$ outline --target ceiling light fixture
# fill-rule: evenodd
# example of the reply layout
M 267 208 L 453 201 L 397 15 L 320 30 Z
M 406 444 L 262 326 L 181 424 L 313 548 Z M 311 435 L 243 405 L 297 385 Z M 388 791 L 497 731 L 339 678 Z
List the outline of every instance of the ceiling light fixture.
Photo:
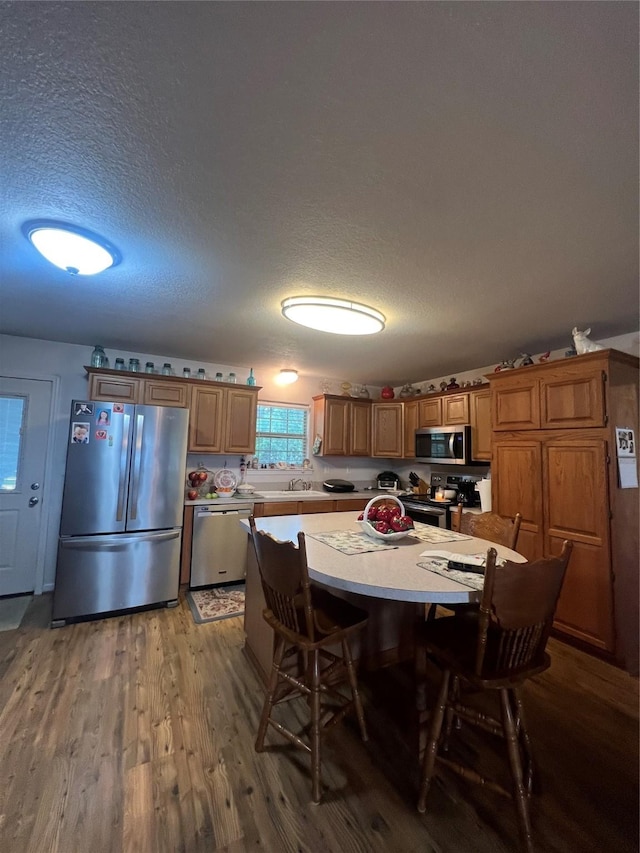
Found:
M 73 275 L 94 275 L 120 263 L 121 256 L 118 250 L 102 237 L 86 229 L 60 222 L 45 220 L 35 220 L 24 223 L 22 230 L 25 236 L 46 259 L 56 266 Z
M 293 383 L 297 381 L 298 377 L 298 371 L 294 369 L 281 369 L 277 377 L 277 383 L 281 385 L 288 385 Z
M 317 296 L 294 296 L 283 300 L 281 304 L 282 314 L 292 321 L 316 330 L 345 335 L 364 335 L 378 332 L 385 328 L 385 318 L 382 313 L 366 305 L 349 300 L 336 298 Z

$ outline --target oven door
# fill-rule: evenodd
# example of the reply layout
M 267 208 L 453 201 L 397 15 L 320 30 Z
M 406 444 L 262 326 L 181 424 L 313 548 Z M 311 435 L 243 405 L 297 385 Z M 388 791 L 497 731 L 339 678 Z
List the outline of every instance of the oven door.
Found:
M 425 504 L 411 504 L 404 503 L 406 514 L 415 521 L 426 524 L 443 528 L 448 528 L 448 513 L 447 509 L 435 507 Z

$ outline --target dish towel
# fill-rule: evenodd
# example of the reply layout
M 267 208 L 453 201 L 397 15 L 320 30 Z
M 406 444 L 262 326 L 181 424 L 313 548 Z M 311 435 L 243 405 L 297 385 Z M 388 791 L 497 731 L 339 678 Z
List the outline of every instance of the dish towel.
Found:
M 399 547 L 391 544 L 385 544 L 369 537 L 365 533 L 339 530 L 320 533 L 307 534 L 308 537 L 315 539 L 347 555 L 352 555 L 375 551 L 393 549 Z

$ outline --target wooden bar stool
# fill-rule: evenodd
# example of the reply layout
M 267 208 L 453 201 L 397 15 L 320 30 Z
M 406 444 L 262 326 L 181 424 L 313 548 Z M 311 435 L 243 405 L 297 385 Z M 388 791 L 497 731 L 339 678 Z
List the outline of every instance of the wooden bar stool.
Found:
M 274 630 L 276 638 L 271 672 L 255 745 L 256 751 L 263 751 L 266 732 L 269 724 L 293 744 L 311 755 L 312 798 L 316 804 L 321 800 L 320 768 L 321 764 L 321 744 L 324 734 L 350 711 L 355 710 L 362 738 L 365 742 L 368 736 L 349 641 L 351 637 L 365 626 L 368 616 L 366 612 L 312 584 L 309 577 L 304 533 L 299 531 L 297 547 L 292 541 L 280 542 L 270 535 L 257 530 L 253 516 L 249 520 L 259 570 L 267 607 L 262 616 Z M 308 743 L 272 717 L 273 706 L 303 695 L 309 704 L 311 728 Z M 339 688 L 345 685 L 349 689 L 345 692 Z
M 505 740 L 512 779 L 512 796 L 516 804 L 524 849 L 529 853 L 533 851 L 529 806 L 533 777 L 533 765 L 529 738 L 526 731 L 519 689 L 526 680 L 550 667 L 550 659 L 545 650 L 573 543 L 564 541 L 561 556 L 524 563 L 508 563 L 497 567 L 495 548 L 488 551 L 483 591 L 479 610 L 462 618 L 450 618 L 424 622 L 422 641 L 427 653 L 443 671 L 438 699 L 431 715 L 428 737 L 424 755 L 417 811 L 425 812 L 426 799 L 437 761 L 465 778 L 509 796 L 509 792 L 496 782 L 483 777 L 480 768 L 449 759 L 447 755 L 453 717 L 459 718 Z M 462 702 L 461 688 L 478 693 L 492 691 L 499 696 L 501 713 L 499 720 Z M 445 738 L 441 737 L 445 720 Z

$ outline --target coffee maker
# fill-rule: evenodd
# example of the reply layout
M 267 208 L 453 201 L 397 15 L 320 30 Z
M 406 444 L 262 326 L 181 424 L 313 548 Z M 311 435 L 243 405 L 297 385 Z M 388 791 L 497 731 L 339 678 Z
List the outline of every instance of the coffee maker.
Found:
M 476 488 L 478 482 L 474 479 L 460 479 L 457 484 L 458 494 L 458 503 L 462 503 L 463 505 L 472 507 L 480 504 L 480 500 L 479 493 Z

